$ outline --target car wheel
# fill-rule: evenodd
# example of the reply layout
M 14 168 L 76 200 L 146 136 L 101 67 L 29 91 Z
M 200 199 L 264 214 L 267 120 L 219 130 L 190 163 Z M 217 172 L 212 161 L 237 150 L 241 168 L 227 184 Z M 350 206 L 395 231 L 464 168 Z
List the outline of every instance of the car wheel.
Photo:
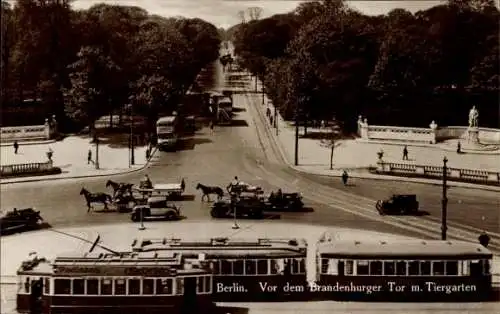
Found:
M 168 220 L 174 220 L 175 218 L 175 214 L 171 212 L 170 212 L 168 213 L 167 213 L 165 217 L 167 221 Z

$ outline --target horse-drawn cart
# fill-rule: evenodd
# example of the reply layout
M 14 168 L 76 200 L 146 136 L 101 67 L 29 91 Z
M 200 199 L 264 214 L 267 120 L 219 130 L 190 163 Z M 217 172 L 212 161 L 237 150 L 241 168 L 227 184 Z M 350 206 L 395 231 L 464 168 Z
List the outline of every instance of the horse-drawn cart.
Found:
M 185 182 L 183 178 L 180 183 L 163 183 L 155 184 L 151 186 L 146 186 L 146 187 L 142 185 L 134 189 L 136 191 L 142 194 L 144 198 L 152 196 L 165 196 L 170 199 L 177 198 L 181 197 L 185 190 Z

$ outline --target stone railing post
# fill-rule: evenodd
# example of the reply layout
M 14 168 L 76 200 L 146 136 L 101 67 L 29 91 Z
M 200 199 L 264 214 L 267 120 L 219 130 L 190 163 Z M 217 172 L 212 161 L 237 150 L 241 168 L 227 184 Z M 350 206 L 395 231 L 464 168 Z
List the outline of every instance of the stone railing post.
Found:
M 431 130 L 432 137 L 431 142 L 432 144 L 436 144 L 437 140 L 437 129 L 438 125 L 436 124 L 434 120 L 433 120 L 429 126 Z

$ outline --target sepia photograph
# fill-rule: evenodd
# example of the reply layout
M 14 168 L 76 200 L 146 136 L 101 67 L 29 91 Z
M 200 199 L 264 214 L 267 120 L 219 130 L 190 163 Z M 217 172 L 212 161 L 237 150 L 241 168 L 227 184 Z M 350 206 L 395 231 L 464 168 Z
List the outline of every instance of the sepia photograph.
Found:
M 500 0 L 301 0 L 1 0 L 0 176 L 0 314 L 477 314 L 500 313 Z

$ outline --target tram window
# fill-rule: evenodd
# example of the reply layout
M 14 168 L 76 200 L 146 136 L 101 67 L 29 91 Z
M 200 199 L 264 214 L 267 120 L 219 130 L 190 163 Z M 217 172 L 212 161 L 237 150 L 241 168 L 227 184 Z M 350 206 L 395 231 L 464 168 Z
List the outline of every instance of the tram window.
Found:
M 202 276 L 199 276 L 201 277 L 197 277 L 197 293 L 201 293 L 205 292 L 204 289 L 204 278 L 206 277 Z
M 383 265 L 381 261 L 371 261 L 370 264 L 370 275 L 372 275 L 377 276 L 382 275 Z
M 241 275 L 245 272 L 243 272 L 244 265 L 243 260 L 236 260 L 234 261 L 233 262 L 233 274 L 237 275 Z
M 210 263 L 210 267 L 212 270 L 214 274 L 219 274 L 221 273 L 220 266 L 220 261 L 218 260 L 212 260 Z
M 124 279 L 115 279 L 114 282 L 115 286 L 115 290 L 114 294 L 117 295 L 125 295 L 126 293 L 126 280 Z
M 73 294 L 78 295 L 83 295 L 85 292 L 84 288 L 85 282 L 85 280 L 83 279 L 74 279 L 72 280 L 73 290 Z
M 411 276 L 418 276 L 420 273 L 419 265 L 420 265 L 419 261 L 411 261 L 409 262 L 408 263 L 408 275 Z
M 205 284 L 204 291 L 206 292 L 210 292 L 211 288 L 211 278 L 212 277 L 208 276 L 203 277 L 205 278 L 204 282 Z
M 271 274 L 282 274 L 284 271 L 284 267 L 285 267 L 284 263 L 284 259 L 272 259 L 271 262 Z
M 59 295 L 67 295 L 71 293 L 71 280 L 69 279 L 55 279 L 54 282 L 54 294 Z
M 112 280 L 110 279 L 102 279 L 101 282 L 101 295 L 112 295 Z
M 262 259 L 257 261 L 257 274 L 262 275 L 267 275 L 268 273 L 268 260 Z
M 184 294 L 184 282 L 183 278 L 176 278 L 176 294 L 180 295 Z
M 340 276 L 344 276 L 345 272 L 345 262 L 343 261 L 339 261 L 338 264 L 338 275 Z
M 329 259 L 325 258 L 322 258 L 321 261 L 321 272 L 322 274 L 326 274 L 328 273 L 329 263 Z
M 474 260 L 470 262 L 470 275 L 474 277 L 482 276 L 483 272 L 482 271 L 482 266 L 480 262 L 480 260 Z
M 139 295 L 140 293 L 140 287 L 141 283 L 140 279 L 128 279 L 128 294 L 131 295 Z
M 346 261 L 345 262 L 345 274 L 348 275 L 353 275 L 354 263 L 352 260 L 348 260 Z
M 490 260 L 486 259 L 484 260 L 482 260 L 483 268 L 483 274 L 488 275 L 490 274 Z
M 24 284 L 24 292 L 26 293 L 30 293 L 30 286 L 31 288 L 30 281 L 30 277 L 26 277 Z
M 424 276 L 432 275 L 431 274 L 431 262 L 429 261 L 421 261 L 420 264 L 420 274 Z
M 454 276 L 458 275 L 458 262 L 456 261 L 447 261 L 446 264 L 446 275 Z
M 357 261 L 357 275 L 361 275 L 361 276 L 365 275 L 369 275 L 369 263 L 368 261 L 364 261 L 360 260 L 361 261 Z
M 406 276 L 407 274 L 407 265 L 406 261 L 397 261 L 396 264 L 396 275 L 401 276 Z
M 87 279 L 86 281 L 87 289 L 86 294 L 89 295 L 98 295 L 99 293 L 99 280 L 97 279 Z
M 256 267 L 256 261 L 254 260 L 245 260 L 245 274 L 248 275 L 255 275 L 257 270 Z
M 461 274 L 464 276 L 469 276 L 470 274 L 470 266 L 469 261 L 465 260 L 466 261 L 462 261 L 462 269 Z
M 50 295 L 50 278 L 44 278 L 44 294 L 48 295 L 49 293 Z
M 156 279 L 156 294 L 169 294 L 169 295 L 173 293 L 173 279 L 168 278 L 165 278 L 161 279 Z
M 433 264 L 433 275 L 444 275 L 445 273 L 445 263 L 442 261 L 434 261 Z
M 393 261 L 384 261 L 384 275 L 387 276 L 391 276 L 395 275 L 395 262 Z
M 143 290 L 142 294 L 146 295 L 150 295 L 154 294 L 154 279 L 143 279 Z
M 299 272 L 297 273 L 301 274 L 306 272 L 305 269 L 306 271 L 305 263 L 305 259 L 303 258 L 299 258 L 301 259 L 298 259 Z
M 232 262 L 227 260 L 221 260 L 221 274 L 232 274 Z

